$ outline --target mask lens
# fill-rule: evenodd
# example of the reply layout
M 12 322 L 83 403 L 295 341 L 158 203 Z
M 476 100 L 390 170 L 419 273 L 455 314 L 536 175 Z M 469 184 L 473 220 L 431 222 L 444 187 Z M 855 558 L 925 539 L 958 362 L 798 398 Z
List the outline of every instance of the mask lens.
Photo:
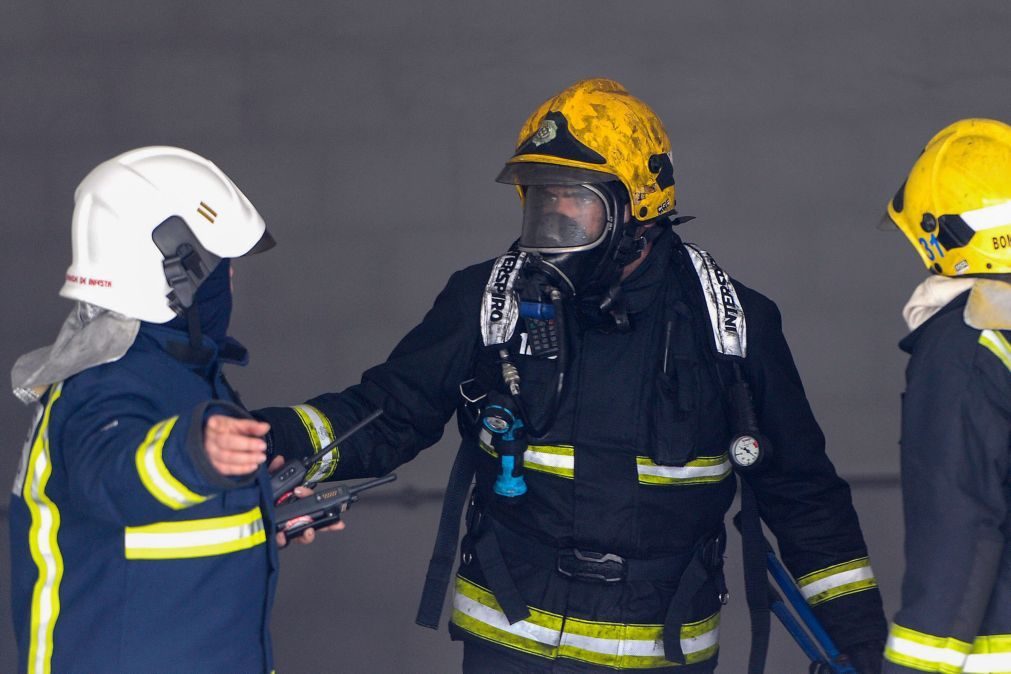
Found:
M 609 219 L 605 199 L 596 189 L 588 185 L 535 185 L 527 187 L 525 194 L 523 226 L 519 245 L 522 250 L 541 252 L 569 252 L 593 248 L 603 240 Z

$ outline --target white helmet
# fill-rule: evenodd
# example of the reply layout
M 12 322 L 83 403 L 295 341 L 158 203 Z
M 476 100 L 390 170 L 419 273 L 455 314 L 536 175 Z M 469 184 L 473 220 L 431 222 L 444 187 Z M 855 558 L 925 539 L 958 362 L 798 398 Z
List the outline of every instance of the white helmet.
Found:
M 156 323 L 166 323 L 190 306 L 196 289 L 222 258 L 233 258 L 265 250 L 274 244 L 261 216 L 233 182 L 212 162 L 194 153 L 176 147 L 154 146 L 130 151 L 102 163 L 89 173 L 76 190 L 72 228 L 73 260 L 60 295 L 102 307 L 133 318 Z

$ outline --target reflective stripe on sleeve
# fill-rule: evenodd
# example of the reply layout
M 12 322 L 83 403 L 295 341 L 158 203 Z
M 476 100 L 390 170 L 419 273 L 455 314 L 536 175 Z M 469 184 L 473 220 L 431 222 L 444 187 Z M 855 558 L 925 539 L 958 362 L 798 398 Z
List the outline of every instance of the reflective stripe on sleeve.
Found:
M 58 542 L 58 533 L 61 522 L 60 510 L 45 492 L 52 470 L 52 465 L 48 429 L 52 407 L 62 392 L 62 383 L 54 385 L 37 430 L 29 459 L 22 495 L 30 513 L 31 521 L 28 534 L 30 553 L 38 572 L 32 595 L 28 659 L 25 670 L 34 674 L 48 674 L 51 670 L 54 631 L 60 612 L 59 592 L 64 570 L 62 554 Z
M 626 624 L 590 621 L 568 618 L 530 607 L 530 618 L 510 625 L 491 592 L 476 584 L 457 576 L 453 620 L 456 626 L 476 636 L 513 649 L 551 659 L 564 658 L 620 669 L 644 669 L 671 666 L 664 657 L 662 625 Z M 719 613 L 705 619 L 681 626 L 681 645 L 688 664 L 704 661 L 713 657 L 718 649 Z
M 712 483 L 719 482 L 727 478 L 733 471 L 727 454 L 714 457 L 701 457 L 689 462 L 684 466 L 660 466 L 648 457 L 636 457 L 638 480 L 640 484 L 661 485 L 686 485 Z
M 867 557 L 851 561 L 836 565 L 805 575 L 797 580 L 800 591 L 809 604 L 814 606 L 838 597 L 869 589 L 877 586 L 876 580 Z
M 972 646 L 972 650 L 966 660 L 963 671 L 967 674 L 1011 674 L 1011 635 L 991 635 L 977 637 Z
M 992 330 L 985 330 L 981 333 L 978 341 L 1000 359 L 1003 364 L 1011 371 L 1011 345 L 1005 337 L 1000 332 Z
M 333 441 L 335 436 L 332 425 L 328 417 L 317 408 L 307 404 L 300 404 L 292 408 L 301 420 L 308 434 L 315 453 Z M 314 464 L 307 472 L 305 482 L 319 482 L 325 480 L 333 474 L 335 470 L 340 457 L 339 447 L 335 447 Z
M 899 665 L 922 671 L 946 674 L 959 674 L 962 670 L 971 648 L 970 644 L 956 639 L 939 637 L 915 631 L 897 624 L 892 624 L 885 650 L 885 659 Z
M 183 521 L 165 522 L 135 527 L 126 527 L 124 531 L 124 550 L 126 559 L 180 559 L 213 556 L 244 550 L 265 543 L 266 537 L 261 509 L 257 507 L 244 513 L 229 516 Z
M 136 451 L 135 462 L 140 479 L 150 494 L 164 505 L 174 510 L 180 510 L 206 501 L 208 497 L 197 494 L 189 489 L 174 476 L 170 472 L 164 461 L 163 452 L 164 446 L 178 418 L 178 416 L 162 421 L 152 426 L 145 439 Z

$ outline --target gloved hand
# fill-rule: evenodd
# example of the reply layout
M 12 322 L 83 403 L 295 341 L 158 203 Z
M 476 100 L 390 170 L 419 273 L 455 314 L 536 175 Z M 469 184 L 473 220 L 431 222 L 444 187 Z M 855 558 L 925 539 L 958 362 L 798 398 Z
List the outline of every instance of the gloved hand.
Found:
M 870 641 L 853 645 L 845 650 L 844 655 L 849 659 L 850 663 L 859 674 L 881 674 L 883 662 L 884 641 Z

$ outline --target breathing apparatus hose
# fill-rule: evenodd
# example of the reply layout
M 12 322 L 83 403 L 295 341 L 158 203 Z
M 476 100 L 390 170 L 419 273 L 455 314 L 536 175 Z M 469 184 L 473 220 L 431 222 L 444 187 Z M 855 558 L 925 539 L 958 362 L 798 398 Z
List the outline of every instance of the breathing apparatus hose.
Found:
M 548 401 L 545 413 L 541 416 L 540 424 L 534 424 L 518 389 L 514 393 L 514 398 L 517 409 L 526 426 L 529 437 L 542 437 L 550 428 L 556 418 L 564 386 L 564 379 L 568 361 L 568 349 L 562 293 L 556 288 L 551 288 L 549 295 L 554 311 L 554 319 L 556 323 L 558 334 L 558 353 L 555 363 L 555 384 Z M 507 353 L 503 353 L 503 372 L 508 368 L 515 370 L 515 366 L 506 359 Z

